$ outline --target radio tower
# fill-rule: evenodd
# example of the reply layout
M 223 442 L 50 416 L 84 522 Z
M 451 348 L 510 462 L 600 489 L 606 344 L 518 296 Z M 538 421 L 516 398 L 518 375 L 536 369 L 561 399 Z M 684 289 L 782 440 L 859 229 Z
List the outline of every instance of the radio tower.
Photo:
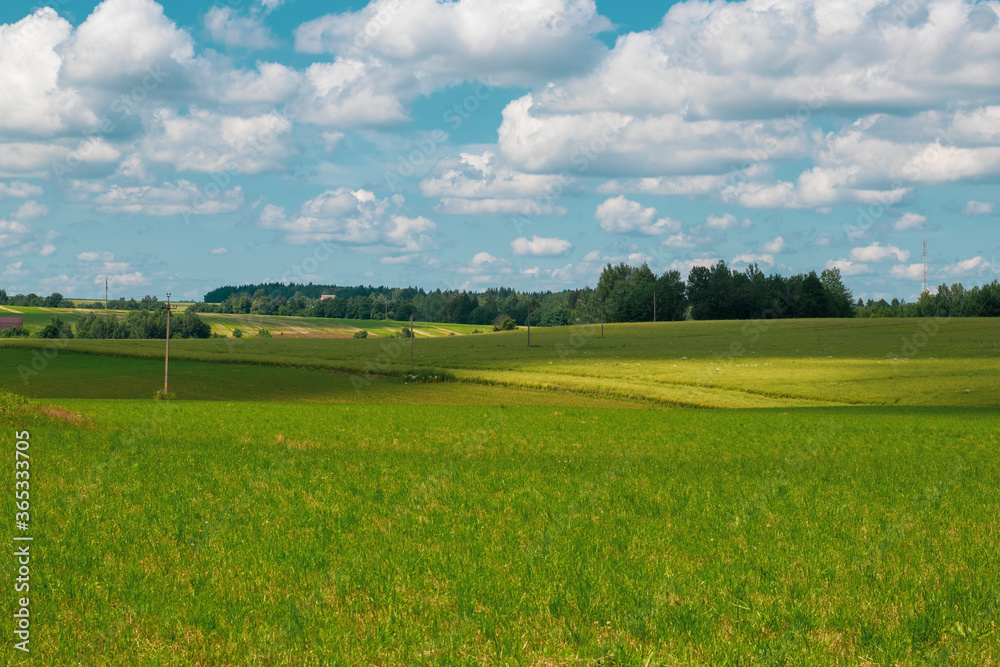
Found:
M 926 245 L 926 241 L 923 241 L 923 257 L 922 280 L 922 294 L 927 292 L 927 260 Z

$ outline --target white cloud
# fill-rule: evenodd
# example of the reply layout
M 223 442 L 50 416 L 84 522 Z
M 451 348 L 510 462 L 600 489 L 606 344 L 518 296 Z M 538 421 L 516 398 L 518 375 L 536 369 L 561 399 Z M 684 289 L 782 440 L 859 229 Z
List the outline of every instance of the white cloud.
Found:
M 32 228 L 22 222 L 15 220 L 0 220 L 0 248 L 7 249 L 14 248 L 28 241 L 28 237 L 32 232 Z M 11 252 L 11 250 L 6 250 L 6 252 Z
M 786 247 L 786 243 L 782 236 L 778 236 L 773 239 L 765 243 L 760 246 L 760 251 L 769 255 L 775 254 L 783 252 Z
M 130 81 L 130 87 L 152 71 L 166 78 L 180 66 L 186 66 L 192 61 L 194 53 L 193 41 L 186 31 L 180 29 L 164 15 L 162 6 L 151 0 L 104 0 L 75 31 L 64 47 L 65 58 L 61 74 L 73 82 L 102 85 Z
M 510 261 L 505 259 L 496 257 L 488 252 L 482 251 L 475 254 L 468 264 L 457 269 L 457 273 L 465 275 L 473 275 L 472 282 L 479 283 L 489 282 L 494 279 L 495 274 L 504 275 L 509 275 L 513 272 Z
M 732 263 L 759 264 L 764 264 L 772 267 L 775 263 L 773 254 L 765 253 L 744 253 L 733 258 Z
M 993 268 L 992 264 L 986 260 L 981 256 L 977 256 L 966 260 L 960 261 L 954 264 L 943 267 L 941 273 L 950 278 L 958 278 L 971 276 L 989 271 Z
M 44 189 L 40 186 L 30 184 L 23 181 L 15 181 L 8 184 L 0 183 L 0 197 L 6 196 L 16 198 L 41 197 L 44 193 Z
M 898 220 L 894 223 L 893 228 L 896 231 L 903 231 L 923 229 L 927 220 L 925 216 L 911 212 L 907 212 Z
M 213 184 L 202 186 L 187 180 L 179 180 L 175 182 L 166 182 L 158 186 L 134 186 L 126 187 L 114 185 L 104 191 L 83 200 L 96 206 L 101 213 L 126 214 L 140 214 L 160 216 L 221 214 L 234 212 L 240 209 L 244 202 L 244 196 L 240 185 L 227 190 L 221 190 Z
M 205 18 L 205 24 L 212 39 L 231 47 L 242 47 L 254 49 L 263 49 L 275 46 L 276 42 L 267 27 L 263 25 L 260 17 L 250 16 L 240 16 L 233 7 L 215 6 L 208 11 Z
M 279 63 L 265 62 L 258 62 L 255 70 L 237 69 L 228 70 L 217 74 L 214 81 L 210 82 L 212 89 L 209 93 L 214 93 L 219 101 L 232 104 L 258 103 L 264 105 L 281 103 L 294 97 L 303 81 L 303 75 L 295 70 Z
M 832 236 L 827 233 L 818 235 L 814 242 L 817 247 L 829 247 L 832 243 Z
M 497 198 L 514 198 L 537 197 L 546 201 L 562 193 L 568 184 L 565 177 L 561 175 L 531 174 L 514 170 L 499 161 L 495 152 L 490 150 L 481 154 L 471 153 L 461 153 L 458 159 L 443 160 L 436 171 L 438 175 L 426 177 L 420 184 L 422 194 L 427 197 Z
M 665 267 L 668 270 L 678 271 L 682 277 L 686 279 L 694 267 L 712 267 L 720 260 L 717 258 L 695 258 L 684 260 L 675 260 Z
M 0 175 L 15 176 L 39 176 L 54 175 L 61 178 L 80 169 L 84 169 L 95 166 L 109 167 L 120 158 L 120 152 L 102 138 L 93 138 L 73 143 L 62 141 L 56 143 L 22 142 L 0 143 Z
M 607 232 L 616 233 L 655 235 L 679 232 L 681 226 L 678 221 L 667 218 L 656 218 L 657 212 L 653 207 L 643 207 L 637 202 L 627 199 L 623 196 L 618 196 L 607 200 L 598 206 L 595 215 L 602 229 Z
M 890 269 L 889 276 L 893 278 L 907 280 L 922 280 L 923 267 L 922 263 L 914 263 L 907 265 L 899 264 L 895 265 Z
M 525 237 L 521 237 L 514 240 L 510 244 L 515 255 L 548 256 L 557 256 L 565 253 L 572 248 L 572 243 L 567 240 L 556 238 L 549 238 L 533 235 L 531 241 Z
M 403 265 L 412 263 L 418 256 L 414 253 L 397 256 L 385 256 L 380 259 L 380 264 L 393 265 Z
M 865 262 L 881 262 L 894 257 L 896 261 L 903 262 L 910 258 L 910 252 L 891 245 L 882 246 L 879 242 L 875 242 L 870 245 L 865 247 L 856 247 L 851 250 L 850 259 L 854 261 Z
M 0 26 L 0 91 L 0 131 L 23 133 L 39 136 L 49 136 L 72 129 L 80 129 L 95 126 L 98 117 L 89 109 L 79 91 L 71 87 L 60 87 L 59 78 L 64 62 L 57 49 L 72 33 L 72 26 L 51 8 L 43 8 L 15 23 Z
M 93 262 L 110 262 L 114 260 L 114 254 L 108 251 L 86 251 L 78 254 L 76 259 L 82 262 L 92 263 Z
M 307 53 L 333 53 L 340 59 L 348 57 L 383 61 L 407 73 L 413 85 L 439 85 L 473 79 L 488 71 L 501 85 L 520 85 L 543 84 L 555 77 L 581 71 L 591 66 L 605 49 L 589 35 L 611 28 L 611 23 L 599 15 L 593 0 L 514 0 L 498 3 L 481 0 L 460 0 L 444 3 L 433 0 L 374 0 L 358 11 L 327 15 L 303 24 L 296 31 L 296 48 Z
M 400 214 L 406 200 L 399 195 L 379 200 L 371 191 L 340 189 L 327 191 L 303 204 L 296 215 L 289 217 L 282 208 L 269 204 L 264 207 L 260 216 L 260 227 L 279 230 L 285 233 L 285 240 L 290 243 L 306 243 L 318 241 L 332 241 L 354 245 L 388 246 L 416 253 L 432 245 L 430 233 L 436 230 L 436 224 L 425 217 L 409 218 Z
M 963 214 L 968 216 L 979 215 L 988 215 L 996 211 L 997 205 L 995 202 L 985 202 L 972 200 L 968 200 L 962 210 Z
M 377 127 L 399 123 L 409 119 L 398 89 L 401 85 L 398 75 L 381 63 L 367 63 L 357 60 L 339 59 L 332 63 L 313 63 L 304 71 L 300 93 L 291 107 L 299 121 L 325 127 Z
M 720 216 L 715 216 L 709 215 L 706 219 L 706 226 L 712 229 L 716 229 L 726 231 L 740 227 L 744 228 L 748 228 L 752 226 L 752 222 L 749 218 L 745 218 L 741 221 L 735 216 L 729 213 L 726 213 Z
M 31 220 L 46 217 L 50 212 L 48 207 L 34 200 L 28 200 L 13 213 L 13 217 L 18 220 Z
M 169 164 L 178 170 L 205 173 L 235 172 L 245 174 L 255 174 L 278 168 L 291 153 L 288 144 L 292 127 L 291 121 L 275 112 L 251 117 L 227 116 L 213 111 L 194 110 L 182 117 L 171 109 L 160 109 L 152 118 L 149 132 L 143 143 L 146 156 L 152 161 Z
M 691 248 L 698 245 L 692 237 L 681 232 L 670 236 L 660 244 L 666 247 L 681 248 Z
M 226 254 L 229 252 L 227 248 L 223 247 L 218 247 L 210 250 L 210 254 L 215 255 L 219 255 Z
M 567 209 L 561 206 L 549 204 L 541 205 L 536 199 L 471 199 L 443 198 L 434 210 L 444 214 L 461 215 L 493 216 L 500 215 L 521 215 L 530 216 L 550 215 L 561 216 L 567 214 Z
M 851 276 L 862 275 L 870 273 L 872 268 L 866 263 L 842 259 L 830 260 L 826 262 L 825 269 L 838 269 L 843 276 Z
M 48 257 L 55 253 L 58 250 L 54 244 L 49 243 L 44 245 L 39 251 L 39 255 L 43 257 Z

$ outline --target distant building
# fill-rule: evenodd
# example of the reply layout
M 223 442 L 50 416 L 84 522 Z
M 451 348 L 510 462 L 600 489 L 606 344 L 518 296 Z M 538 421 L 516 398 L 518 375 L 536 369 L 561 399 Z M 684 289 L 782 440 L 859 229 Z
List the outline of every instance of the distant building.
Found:
M 320 300 L 330 299 L 334 299 L 337 298 L 336 295 L 321 295 Z
M 0 330 L 4 329 L 8 329 L 16 327 L 23 327 L 23 316 L 4 316 L 0 318 Z

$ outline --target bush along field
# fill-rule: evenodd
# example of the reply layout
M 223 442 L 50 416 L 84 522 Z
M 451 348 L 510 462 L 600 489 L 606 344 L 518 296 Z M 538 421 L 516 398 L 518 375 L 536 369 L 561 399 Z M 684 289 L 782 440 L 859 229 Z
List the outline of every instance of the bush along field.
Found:
M 7 432 L 31 430 L 32 550 L 32 652 L 42 664 L 701 665 L 996 665 L 1000 659 L 1000 554 L 997 348 L 1000 335 L 979 320 L 933 320 L 769 322 L 761 331 L 737 322 L 648 324 L 574 328 L 526 331 L 415 340 L 418 373 L 409 375 L 409 340 L 257 338 L 171 341 L 171 400 L 152 401 L 163 380 L 162 341 L 0 340 L 0 417 Z M 0 604 L 10 619 L 18 602 L 11 591 Z M 3 643 L 4 663 L 15 661 L 13 642 Z M 15 468 L 5 466 L 2 479 L 13 490 Z M 4 511 L 15 513 L 13 494 L 3 494 Z

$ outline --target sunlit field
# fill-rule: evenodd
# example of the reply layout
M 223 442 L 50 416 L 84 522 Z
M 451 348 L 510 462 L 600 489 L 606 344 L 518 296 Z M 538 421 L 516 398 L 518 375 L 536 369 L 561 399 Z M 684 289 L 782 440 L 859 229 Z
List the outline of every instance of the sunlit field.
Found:
M 34 547 L 32 651 L 40 664 L 637 665 L 996 665 L 1000 657 L 996 620 L 1000 607 L 1000 536 L 997 327 L 987 320 L 923 320 L 770 322 L 759 332 L 732 322 L 605 326 L 531 330 L 500 334 L 447 336 L 413 341 L 417 373 L 410 375 L 408 339 L 240 339 L 171 342 L 171 401 L 151 400 L 163 381 L 162 341 L 3 341 L 0 345 L 0 420 L 8 429 L 31 429 Z M 8 641 L 0 650 L 9 662 L 15 652 Z

